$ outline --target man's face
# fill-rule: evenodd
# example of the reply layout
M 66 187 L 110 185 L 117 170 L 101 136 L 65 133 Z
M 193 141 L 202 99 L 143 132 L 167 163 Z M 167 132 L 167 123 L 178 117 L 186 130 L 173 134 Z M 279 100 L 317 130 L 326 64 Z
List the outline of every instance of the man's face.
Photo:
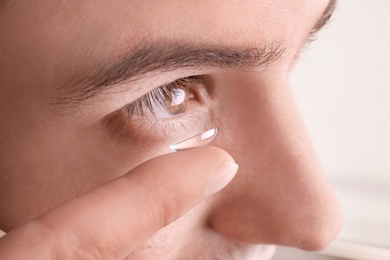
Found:
M 268 254 L 271 249 L 250 244 L 280 244 L 308 249 L 320 249 L 333 238 L 339 227 L 339 211 L 333 196 L 323 177 L 309 140 L 291 99 L 288 87 L 288 75 L 302 47 L 327 16 L 331 3 L 327 0 L 188 1 L 109 1 L 103 0 L 87 1 L 32 1 L 16 0 L 4 2 L 0 8 L 0 164 L 0 228 L 7 231 L 66 201 L 125 173 L 145 161 L 163 153 L 168 145 L 217 126 L 221 132 L 213 144 L 229 152 L 240 166 L 237 176 L 225 190 L 196 207 L 179 220 L 162 230 L 134 253 L 133 257 L 167 259 L 179 258 L 211 259 Z M 153 116 L 145 104 L 130 115 L 135 102 L 163 84 L 185 77 L 185 85 L 190 97 L 182 106 Z

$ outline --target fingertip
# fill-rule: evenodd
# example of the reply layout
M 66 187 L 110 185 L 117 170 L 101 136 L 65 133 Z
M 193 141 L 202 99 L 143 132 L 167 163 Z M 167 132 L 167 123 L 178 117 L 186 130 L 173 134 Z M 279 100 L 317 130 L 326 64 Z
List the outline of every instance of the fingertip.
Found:
M 200 175 L 203 175 L 204 181 L 204 189 L 203 193 L 204 197 L 208 197 L 216 193 L 224 188 L 232 181 L 236 174 L 239 167 L 235 162 L 231 155 L 221 148 L 210 146 L 198 148 L 179 152 L 176 156 L 181 156 L 183 158 L 177 159 L 178 167 L 187 168 L 187 171 L 190 175 L 195 173 L 197 177 L 197 182 L 201 179 Z M 191 176 L 187 177 L 191 180 Z
M 204 197 L 208 197 L 216 193 L 221 190 L 229 184 L 235 176 L 239 168 L 237 164 L 229 162 L 224 162 L 217 167 L 214 172 L 209 178 L 206 184 L 204 191 Z
M 218 165 L 225 162 L 234 163 L 236 163 L 234 159 L 229 153 L 222 149 L 218 147 L 212 146 L 203 146 L 205 147 L 201 147 L 187 150 L 181 151 L 175 154 L 179 154 L 184 157 L 188 160 L 194 161 L 199 160 L 203 161 L 206 163 L 210 162 L 211 164 Z

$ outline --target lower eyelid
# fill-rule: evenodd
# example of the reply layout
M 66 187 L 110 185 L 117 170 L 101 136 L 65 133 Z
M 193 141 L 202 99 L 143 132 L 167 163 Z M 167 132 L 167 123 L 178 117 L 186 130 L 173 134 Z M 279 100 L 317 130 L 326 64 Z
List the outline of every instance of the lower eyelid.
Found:
M 169 136 L 174 134 L 183 133 L 187 134 L 191 129 L 200 125 L 203 125 L 209 121 L 209 115 L 208 110 L 204 107 L 199 106 L 196 102 L 190 102 L 187 106 L 187 110 L 181 114 L 174 116 L 166 118 L 149 118 L 144 120 L 142 119 L 138 120 L 138 122 L 130 122 L 129 125 L 134 124 L 134 127 L 137 128 L 149 129 L 149 135 L 153 135 L 162 137 L 165 136 Z
M 195 134 L 205 130 L 207 127 L 211 127 L 210 114 L 208 107 L 200 105 L 195 101 L 191 101 L 188 106 L 188 111 L 176 116 L 171 117 L 166 119 L 162 118 L 138 118 L 134 116 L 129 120 L 127 111 L 119 110 L 103 119 L 103 126 L 113 137 L 118 138 L 127 142 L 138 143 L 142 141 L 148 143 L 160 142 L 166 140 L 168 145 L 172 138 L 184 138 L 189 136 L 187 135 Z

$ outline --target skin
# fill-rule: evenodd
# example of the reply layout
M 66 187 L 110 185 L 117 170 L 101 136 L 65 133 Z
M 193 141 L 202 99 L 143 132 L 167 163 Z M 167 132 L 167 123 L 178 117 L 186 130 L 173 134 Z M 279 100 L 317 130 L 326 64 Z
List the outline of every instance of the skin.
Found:
M 16 0 L 4 5 L 0 13 L 0 33 L 7 36 L 0 41 L 0 196 L 0 228 L 9 234 L 0 239 L 0 248 L 11 254 L 39 255 L 43 247 L 59 256 L 102 258 L 159 259 L 246 259 L 255 255 L 268 259 L 274 249 L 267 244 L 287 245 L 307 250 L 320 250 L 333 240 L 341 227 L 340 209 L 323 174 L 289 91 L 288 75 L 302 47 L 328 4 L 327 0 L 189 1 L 114 1 L 30 1 Z M 64 96 L 71 80 L 97 64 L 102 64 L 117 56 L 130 51 L 144 41 L 166 41 L 200 43 L 237 48 L 249 48 L 275 42 L 284 42 L 285 50 L 279 59 L 269 66 L 245 70 L 208 67 L 185 68 L 145 74 L 136 80 L 119 84 L 77 105 L 53 104 L 56 98 Z M 116 111 L 166 82 L 194 75 L 208 75 L 211 81 L 202 85 L 182 115 L 151 123 L 123 122 Z M 236 176 L 225 189 L 200 203 L 206 181 L 219 164 L 233 159 L 240 167 Z M 167 152 L 167 146 L 214 127 L 221 128 L 212 148 L 175 153 L 152 159 Z M 122 227 L 132 235 L 115 232 L 103 223 L 113 216 L 118 216 L 113 222 L 115 227 Z M 37 236 L 41 237 L 41 241 L 20 250 L 20 242 L 34 241 Z M 72 247 L 66 237 L 76 237 L 76 246 Z M 94 250 L 103 243 L 108 250 Z M 128 127 L 113 127 L 111 121 Z M 155 233 L 183 214 L 178 220 Z M 136 229 L 132 223 L 140 223 Z

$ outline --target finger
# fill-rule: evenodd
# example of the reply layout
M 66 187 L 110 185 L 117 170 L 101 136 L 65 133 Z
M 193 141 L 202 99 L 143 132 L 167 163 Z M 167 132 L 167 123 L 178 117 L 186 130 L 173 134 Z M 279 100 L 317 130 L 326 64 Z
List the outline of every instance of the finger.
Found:
M 87 258 L 102 259 L 116 259 L 125 257 L 140 244 L 160 229 L 177 218 L 199 202 L 206 196 L 213 194 L 228 184 L 234 176 L 238 167 L 227 153 L 216 147 L 205 147 L 171 154 L 155 158 L 141 165 L 122 177 L 116 179 L 97 189 L 67 203 L 47 213 L 38 219 L 8 233 L 0 242 L 0 258 L 13 257 L 13 259 L 27 257 L 37 259 L 50 258 L 83 259 Z
M 0 238 L 4 236 L 6 233 L 2 230 L 0 230 Z

